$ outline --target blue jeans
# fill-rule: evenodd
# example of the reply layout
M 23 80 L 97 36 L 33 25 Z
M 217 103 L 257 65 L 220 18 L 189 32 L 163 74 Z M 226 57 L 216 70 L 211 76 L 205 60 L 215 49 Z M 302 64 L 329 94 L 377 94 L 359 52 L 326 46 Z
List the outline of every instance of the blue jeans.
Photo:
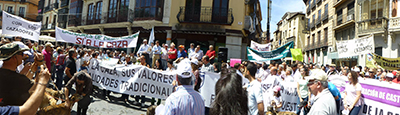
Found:
M 349 115 L 358 115 L 361 108 L 361 106 L 357 106 L 353 107 L 354 108 L 350 111 Z

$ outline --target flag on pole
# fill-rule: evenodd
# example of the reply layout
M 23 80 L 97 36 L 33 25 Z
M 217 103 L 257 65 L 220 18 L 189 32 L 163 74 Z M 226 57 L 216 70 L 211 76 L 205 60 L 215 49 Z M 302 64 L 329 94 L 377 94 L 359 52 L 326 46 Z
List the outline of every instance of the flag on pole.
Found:
M 154 27 L 153 25 L 152 30 L 150 34 L 149 41 L 148 43 L 151 44 L 153 42 L 154 42 L 155 37 L 154 32 Z
M 295 49 L 292 48 L 290 49 L 293 60 L 297 60 L 301 62 L 303 62 L 303 56 L 302 52 L 300 48 L 297 48 Z

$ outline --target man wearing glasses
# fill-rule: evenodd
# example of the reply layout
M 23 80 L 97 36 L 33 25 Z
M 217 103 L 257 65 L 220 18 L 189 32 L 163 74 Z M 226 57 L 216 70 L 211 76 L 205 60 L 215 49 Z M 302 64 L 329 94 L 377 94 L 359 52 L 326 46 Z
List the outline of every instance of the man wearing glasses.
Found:
M 328 88 L 327 76 L 323 70 L 315 70 L 311 76 L 306 79 L 308 79 L 308 83 L 307 85 L 309 88 L 312 94 L 315 95 L 314 102 L 308 114 L 309 115 L 337 115 L 337 109 L 335 99 L 331 93 Z

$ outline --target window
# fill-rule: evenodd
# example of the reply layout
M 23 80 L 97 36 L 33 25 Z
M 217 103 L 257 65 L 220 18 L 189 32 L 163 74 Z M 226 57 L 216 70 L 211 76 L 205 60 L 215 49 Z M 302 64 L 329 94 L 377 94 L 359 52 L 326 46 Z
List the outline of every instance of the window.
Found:
M 324 31 L 324 43 L 327 43 L 328 37 L 328 28 L 325 28 Z
M 109 6 L 109 10 L 108 13 L 109 11 L 108 17 L 111 18 L 115 18 L 117 15 L 117 7 L 118 3 L 117 2 L 119 1 L 115 0 L 110 0 Z
M 324 12 L 326 16 L 328 13 L 328 2 L 325 6 L 325 9 Z
M 25 7 L 19 7 L 19 14 L 17 14 L 21 17 L 25 17 Z
M 315 34 L 313 34 L 312 37 L 312 42 L 311 40 L 313 46 L 315 42 Z
M 160 20 L 162 19 L 163 7 L 163 0 L 136 0 L 135 15 L 135 20 L 140 20 L 155 19 Z
M 229 0 L 214 0 L 213 5 L 212 13 L 213 15 L 212 14 L 213 22 L 215 22 L 226 23 L 227 21 L 229 6 Z
M 307 37 L 307 42 L 308 46 L 311 46 L 310 41 L 310 36 Z
M 128 17 L 129 4 L 129 0 L 110 0 L 109 6 L 108 19 L 109 17 L 108 22 L 122 22 L 127 21 Z M 138 1 L 140 0 L 136 0 Z
M 312 18 L 313 24 L 315 23 L 315 13 Z
M 343 17 L 342 16 L 342 9 L 339 9 L 337 12 L 337 25 L 340 25 L 342 22 Z
M 7 12 L 10 13 L 14 14 L 13 13 L 13 6 L 8 6 L 7 8 Z
M 398 0 L 393 0 L 392 3 L 392 17 L 396 17 L 397 16 L 397 12 Z
M 88 9 L 87 20 L 90 21 L 88 20 L 93 20 L 94 12 L 94 4 L 92 3 L 88 5 Z
M 102 9 L 102 1 L 96 3 L 95 17 L 96 20 L 100 20 L 101 19 Z
M 318 21 L 320 21 L 321 17 L 321 10 L 319 10 L 318 13 Z
M 318 31 L 317 36 L 317 44 L 321 44 L 322 40 L 321 42 L 321 31 Z

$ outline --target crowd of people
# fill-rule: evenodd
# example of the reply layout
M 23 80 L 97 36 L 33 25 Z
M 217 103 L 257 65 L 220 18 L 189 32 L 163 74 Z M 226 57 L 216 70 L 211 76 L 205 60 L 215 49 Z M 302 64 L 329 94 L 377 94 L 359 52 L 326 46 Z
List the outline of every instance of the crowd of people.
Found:
M 152 98 L 150 109 L 160 108 L 157 114 L 168 115 L 202 115 L 206 114 L 239 115 L 247 114 L 252 115 L 261 115 L 273 113 L 279 113 L 283 105 L 283 101 L 281 96 L 282 88 L 279 83 L 283 81 L 297 83 L 298 108 L 295 114 L 324 115 L 334 115 L 345 113 L 352 115 L 357 115 L 362 106 L 360 79 L 376 79 L 382 82 L 395 83 L 400 83 L 400 71 L 394 70 L 387 70 L 380 68 L 371 68 L 358 66 L 350 67 L 342 66 L 338 67 L 334 64 L 325 65 L 306 64 L 298 61 L 291 64 L 272 62 L 270 64 L 245 61 L 234 64 L 233 68 L 226 63 L 215 62 L 216 54 L 213 46 L 209 45 L 209 50 L 204 54 L 199 45 L 191 43 L 190 48 L 185 49 L 184 45 L 180 45 L 176 48 L 174 43 L 160 45 L 159 41 L 154 42 L 145 40 L 134 54 L 116 50 L 104 50 L 97 48 L 84 48 L 77 46 L 62 46 L 56 47 L 51 43 L 42 44 L 18 37 L 9 40 L 2 39 L 0 50 L 0 100 L 0 114 L 34 114 L 39 111 L 50 112 L 52 109 L 42 109 L 51 106 L 56 106 L 55 100 L 62 100 L 63 104 L 60 108 L 70 111 L 74 103 L 78 102 L 77 113 L 85 115 L 91 102 L 90 96 L 96 87 L 92 85 L 92 79 L 87 73 L 89 64 L 99 64 L 100 60 L 118 59 L 118 64 L 131 65 L 139 65 L 158 70 L 176 73 L 176 80 L 170 85 L 174 86 L 174 91 L 165 101 L 165 105 L 154 107 L 161 104 L 161 99 Z M 199 92 L 201 81 L 200 72 L 211 72 L 220 73 L 220 77 L 215 86 L 215 99 L 211 107 L 205 107 L 204 99 Z M 328 77 L 335 75 L 346 78 L 350 81 L 346 86 L 343 96 L 335 85 L 328 81 Z M 134 96 L 136 104 L 143 108 L 146 100 L 144 95 Z M 127 102 L 130 96 L 123 93 L 120 99 Z M 103 89 L 105 96 L 109 96 L 111 92 Z M 266 88 L 262 88 L 261 84 L 269 84 Z M 42 100 L 49 100 L 47 104 L 43 104 Z M 341 106 L 345 108 L 340 110 Z

